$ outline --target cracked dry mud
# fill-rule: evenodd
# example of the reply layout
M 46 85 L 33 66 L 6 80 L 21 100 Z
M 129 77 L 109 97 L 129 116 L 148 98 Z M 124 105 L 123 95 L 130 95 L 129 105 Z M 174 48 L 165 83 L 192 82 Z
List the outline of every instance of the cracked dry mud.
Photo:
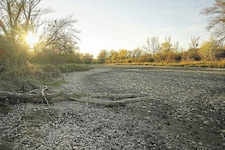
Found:
M 136 149 L 142 150 L 155 149 L 225 149 L 225 70 L 174 68 L 129 67 L 98 67 L 87 72 L 76 72 L 67 74 L 63 77 L 67 82 L 57 89 L 70 93 L 74 92 L 87 93 L 107 93 L 108 95 L 115 94 L 133 94 L 137 97 L 149 96 L 150 95 L 161 98 L 152 100 L 130 103 L 123 107 L 105 107 L 97 105 L 72 101 L 59 102 L 51 105 L 48 107 L 44 104 L 19 104 L 10 106 L 11 110 L 7 113 L 0 113 L 1 117 L 0 122 L 0 146 L 4 149 L 66 149 L 70 150 L 89 149 L 128 149 L 126 150 Z

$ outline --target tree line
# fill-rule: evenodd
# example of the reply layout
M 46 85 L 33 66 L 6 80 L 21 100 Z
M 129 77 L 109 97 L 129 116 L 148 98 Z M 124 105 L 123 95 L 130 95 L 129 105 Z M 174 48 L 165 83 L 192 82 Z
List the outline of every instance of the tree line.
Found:
M 101 51 L 98 56 L 98 61 L 101 63 L 129 63 L 152 62 L 158 62 L 177 63 L 185 61 L 187 62 L 194 61 L 219 61 L 225 59 L 225 46 L 220 42 L 212 38 L 208 41 L 205 42 L 200 45 L 199 41 L 200 37 L 193 37 L 191 38 L 188 50 L 184 50 L 179 46 L 179 42 L 172 43 L 171 41 L 171 37 L 166 37 L 164 41 L 160 44 L 159 38 L 154 36 L 155 37 L 148 38 L 146 42 L 146 45 L 141 48 L 133 49 L 135 50 L 130 50 L 122 49 L 118 51 L 114 50 L 109 51 L 105 50 L 101 50 Z
M 146 43 L 142 48 L 138 48 L 134 50 L 130 50 L 122 49 L 118 51 L 112 50 L 111 51 L 103 50 L 99 53 L 98 58 L 99 63 L 129 63 L 152 62 L 164 62 L 168 63 L 191 62 L 197 62 L 216 61 L 225 62 L 225 45 L 224 46 L 225 34 L 224 30 L 225 22 L 225 0 L 216 0 L 213 6 L 205 8 L 199 13 L 210 17 L 208 23 L 207 30 L 211 32 L 211 37 L 212 36 L 209 40 L 205 42 L 200 45 L 199 41 L 200 37 L 193 37 L 191 38 L 188 50 L 185 50 L 179 46 L 179 42 L 171 43 L 171 37 L 166 37 L 164 41 L 162 42 L 159 41 L 159 37 L 155 36 L 147 38 Z M 224 63 L 223 67 L 225 67 L 225 63 Z
M 79 47 L 78 43 L 79 39 L 79 32 L 74 26 L 77 21 L 73 19 L 72 15 L 62 18 L 46 19 L 42 16 L 52 12 L 52 10 L 39 7 L 42 0 L 1 0 L 0 5 L 0 65 L 15 65 L 27 63 L 28 61 L 34 63 L 92 63 L 97 61 L 93 61 L 93 55 L 89 54 L 83 54 L 79 52 Z M 225 21 L 224 17 L 225 13 L 225 0 L 215 0 L 214 6 L 205 8 L 200 13 L 210 17 L 207 28 L 212 34 L 212 38 L 201 44 L 199 42 L 200 37 L 191 37 L 189 47 L 186 51 L 180 47 L 179 42 L 172 43 L 171 37 L 165 37 L 164 41 L 159 41 L 159 37 L 155 36 L 147 38 L 145 46 L 132 50 L 120 49 L 119 51 L 115 50 L 101 50 L 98 56 L 97 62 L 101 63 L 123 63 L 146 62 L 174 62 L 205 61 L 223 61 L 225 56 L 224 51 L 225 47 L 224 42 L 225 37 L 224 30 Z M 37 43 L 33 45 L 33 52 L 29 52 L 31 47 L 26 41 L 26 37 L 29 33 L 38 34 L 38 38 Z

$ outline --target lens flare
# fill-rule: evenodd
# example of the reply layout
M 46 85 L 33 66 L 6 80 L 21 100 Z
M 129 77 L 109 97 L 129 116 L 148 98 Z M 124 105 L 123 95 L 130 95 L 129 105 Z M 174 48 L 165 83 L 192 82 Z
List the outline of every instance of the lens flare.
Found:
M 29 45 L 31 49 L 35 47 L 34 46 L 37 42 L 38 40 L 36 36 L 31 32 L 28 32 L 27 36 L 26 37 L 26 41 L 28 45 Z

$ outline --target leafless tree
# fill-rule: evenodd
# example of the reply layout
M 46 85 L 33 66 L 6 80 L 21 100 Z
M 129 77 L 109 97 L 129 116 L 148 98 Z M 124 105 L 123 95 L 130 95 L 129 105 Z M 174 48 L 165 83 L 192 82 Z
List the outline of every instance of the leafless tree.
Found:
M 181 48 L 180 47 L 179 41 L 176 41 L 173 46 L 174 51 L 176 52 L 180 51 Z
M 215 0 L 215 4 L 213 6 L 209 7 L 206 8 L 201 11 L 201 13 L 206 15 L 211 16 L 210 19 L 210 21 L 208 23 L 207 29 L 213 32 L 212 33 L 213 37 L 220 41 L 224 41 L 225 39 L 225 0 Z
M 199 46 L 199 41 L 200 37 L 191 37 L 191 43 L 189 45 L 190 48 L 193 49 L 197 49 Z
M 150 37 L 152 38 L 147 38 L 146 42 L 146 46 L 144 46 L 144 48 L 146 51 L 150 51 L 153 55 L 158 51 L 160 47 L 159 38 L 157 37 Z
M 77 35 L 79 34 L 79 31 L 74 28 L 74 23 L 78 22 L 75 19 L 74 21 L 72 16 L 69 16 L 69 17 L 58 19 L 59 20 L 55 19 L 54 21 L 50 21 L 46 26 L 43 31 L 40 37 L 40 41 L 44 44 L 43 45 L 44 48 L 53 47 L 58 50 L 61 52 L 59 53 L 72 53 L 73 49 L 78 49 L 77 45 L 77 41 L 79 41 L 79 39 Z
M 43 9 L 38 7 L 38 6 L 41 1 L 42 0 L 1 0 L 0 3 L 0 33 L 5 35 L 6 37 L 10 38 L 16 42 L 22 42 L 19 40 L 23 40 L 24 36 L 25 35 L 26 35 L 28 31 L 32 31 L 36 29 L 38 27 L 38 23 L 40 16 L 49 12 L 51 11 L 48 9 Z
M 172 50 L 172 46 L 173 46 L 171 42 L 171 36 L 167 36 L 169 37 L 165 37 L 165 43 L 164 41 L 161 45 L 161 48 L 159 48 L 163 51 L 171 51 Z

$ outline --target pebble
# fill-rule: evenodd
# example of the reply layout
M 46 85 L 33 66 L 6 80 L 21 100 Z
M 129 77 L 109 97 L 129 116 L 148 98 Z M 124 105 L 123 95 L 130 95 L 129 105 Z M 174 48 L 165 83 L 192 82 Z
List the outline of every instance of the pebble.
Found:
M 34 145 L 38 150 L 53 149 L 119 149 L 123 148 L 131 149 L 135 149 L 135 146 L 142 150 L 151 142 L 154 149 L 165 149 L 178 146 L 188 147 L 190 145 L 183 145 L 176 140 L 175 142 L 167 145 L 167 139 L 172 139 L 173 135 L 167 130 L 162 122 L 153 123 L 157 119 L 163 118 L 158 118 L 155 110 L 163 104 L 152 101 L 149 105 L 143 105 L 140 102 L 140 107 L 132 104 L 124 108 L 111 108 L 99 107 L 70 101 L 57 103 L 48 107 L 44 104 L 20 104 L 11 106 L 14 110 L 6 115 L 1 115 L 0 122 L 1 131 L 0 138 L 0 146 L 2 141 L 8 137 L 14 140 L 14 149 L 28 149 Z M 172 72 L 164 72 L 140 70 L 138 69 L 126 71 L 116 71 L 110 72 L 106 69 L 98 70 L 94 69 L 89 72 L 78 72 L 65 75 L 65 79 L 69 81 L 61 86 L 58 90 L 67 90 L 68 93 L 75 92 L 105 93 L 124 94 L 136 94 L 141 96 L 147 93 L 161 97 L 165 97 L 179 111 L 181 120 L 185 112 L 193 108 L 187 108 L 186 104 L 188 100 L 193 100 L 197 94 L 207 94 L 205 89 L 216 86 L 221 84 L 207 80 L 201 81 L 208 75 L 204 74 L 199 74 L 200 78 L 192 78 L 188 77 L 188 73 L 180 72 L 179 76 Z M 37 124 L 24 118 L 24 116 L 38 110 L 43 110 L 56 113 L 58 117 L 48 122 L 42 122 Z M 143 110 L 146 109 L 146 114 L 140 117 L 137 113 Z M 197 144 L 193 139 L 189 139 L 189 143 Z M 21 138 L 14 138 L 16 134 Z M 209 122 L 203 121 L 206 126 Z M 166 116 L 163 119 L 169 119 Z M 193 120 L 187 120 L 188 123 Z M 162 141 L 159 145 L 158 141 Z M 224 142 L 221 146 L 225 146 Z M 205 143 L 198 143 L 203 145 Z M 160 104 L 159 106 L 154 104 Z M 19 124 L 21 126 L 15 126 Z

